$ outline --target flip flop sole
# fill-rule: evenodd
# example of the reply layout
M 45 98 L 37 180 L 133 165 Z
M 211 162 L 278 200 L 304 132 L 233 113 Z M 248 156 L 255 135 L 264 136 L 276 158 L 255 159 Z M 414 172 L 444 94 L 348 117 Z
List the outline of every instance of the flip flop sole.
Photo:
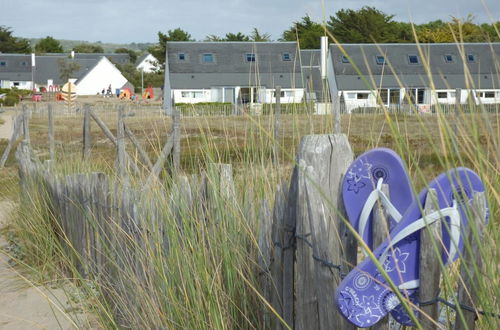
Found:
M 377 148 L 366 152 L 361 155 L 354 161 L 346 172 L 343 182 L 342 190 L 345 209 L 349 220 L 353 226 L 359 233 L 360 218 L 363 208 L 369 196 L 375 188 L 379 179 L 382 178 L 384 184 L 389 184 L 389 189 L 390 201 L 402 215 L 415 199 L 412 190 L 408 175 L 403 162 L 397 153 L 390 149 L 386 148 Z M 372 216 L 370 213 L 363 235 L 363 239 L 372 250 L 373 248 L 373 242 L 372 238 L 373 234 Z M 390 218 L 390 230 L 394 227 L 396 223 L 394 219 Z
M 391 290 L 371 259 L 367 258 L 348 274 L 339 285 L 336 292 L 336 302 L 339 310 L 349 321 L 359 327 L 368 327 L 374 325 L 388 313 L 400 305 L 398 298 Z M 373 253 L 380 261 L 384 270 L 394 283 L 406 296 L 413 296 L 418 288 L 419 272 L 420 231 L 416 231 L 403 238 L 389 248 L 389 239 L 382 243 Z M 484 192 L 484 187 L 478 175 L 469 169 L 459 168 L 450 171 L 439 176 L 429 184 L 429 188 L 435 189 L 437 193 L 438 205 L 441 210 L 456 205 L 459 213 L 461 232 L 467 225 L 467 206 L 471 203 L 474 192 Z M 401 221 L 391 232 L 391 238 L 395 238 L 422 217 L 421 212 L 428 190 L 424 189 L 419 195 L 418 199 L 409 206 Z M 448 252 L 452 250 L 449 227 L 450 218 L 446 218 L 442 223 L 442 235 L 445 248 L 443 252 L 443 262 L 449 262 Z M 458 252 L 464 246 L 461 240 L 458 245 Z

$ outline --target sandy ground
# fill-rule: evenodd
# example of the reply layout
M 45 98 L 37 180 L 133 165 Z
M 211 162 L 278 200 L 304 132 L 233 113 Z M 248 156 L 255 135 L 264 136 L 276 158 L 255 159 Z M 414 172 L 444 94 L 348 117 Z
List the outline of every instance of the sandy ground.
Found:
M 4 237 L 0 235 L 0 330 L 49 329 L 64 329 L 89 328 L 88 323 L 81 314 L 77 315 L 69 304 L 64 289 L 49 289 L 34 286 L 9 264 L 8 245 Z M 13 112 L 10 111 L 0 114 L 0 118 L 6 122 L 0 126 L 0 138 L 10 139 L 12 133 L 13 117 Z M 10 212 L 15 207 L 11 201 L 0 201 L 0 229 L 5 226 Z

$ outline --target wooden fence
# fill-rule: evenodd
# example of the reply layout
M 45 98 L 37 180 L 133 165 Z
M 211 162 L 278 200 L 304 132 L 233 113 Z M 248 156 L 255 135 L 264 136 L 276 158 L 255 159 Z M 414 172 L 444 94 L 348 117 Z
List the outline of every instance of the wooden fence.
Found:
M 353 159 L 353 153 L 346 136 L 342 134 L 304 136 L 299 145 L 294 169 L 290 181 L 278 186 L 274 202 L 262 201 L 259 214 L 260 232 L 258 236 L 261 293 L 280 317 L 266 307 L 263 312 L 264 328 L 284 329 L 283 321 L 292 329 L 355 329 L 339 313 L 334 302 L 334 293 L 343 276 L 356 266 L 358 257 L 357 243 L 343 219 L 345 215 L 342 207 L 341 184 L 343 176 Z M 24 140 L 16 154 L 20 169 L 21 184 L 26 190 L 29 182 L 34 182 L 48 191 L 47 202 L 59 224 L 55 228 L 73 259 L 76 270 L 84 277 L 92 276 L 125 296 L 134 294 L 122 283 L 119 270 L 124 264 L 110 264 L 108 254 L 113 254 L 113 258 L 135 268 L 139 277 L 147 277 L 147 264 L 137 256 L 137 248 L 148 243 L 148 234 L 161 237 L 163 253 L 168 254 L 168 239 L 160 221 L 162 208 L 144 199 L 142 192 L 131 190 L 125 179 L 114 183 L 103 173 L 77 174 L 61 177 L 50 172 L 50 160 L 46 166 L 39 163 L 30 148 L 27 109 L 17 120 L 13 141 L 19 136 L 23 126 Z M 187 201 L 187 207 L 206 215 L 207 219 L 218 215 L 214 201 L 221 198 L 230 203 L 238 203 L 230 165 L 212 164 L 203 178 L 201 191 L 192 191 L 188 179 L 173 171 L 174 181 L 179 183 L 170 191 L 173 210 L 181 198 Z M 438 294 L 441 266 L 432 245 L 425 242 L 439 242 L 440 227 L 432 225 L 423 231 L 421 249 L 421 276 L 420 301 L 435 300 Z M 118 111 L 118 128 L 116 138 L 89 107 L 84 107 L 84 136 L 83 157 L 89 154 L 89 126 L 92 118 L 117 148 L 117 171 L 122 179 L 126 178 L 127 166 L 134 172 L 136 167 L 124 149 L 124 140 L 127 135 L 140 152 L 141 147 L 123 121 L 122 111 Z M 471 263 L 481 264 L 480 256 L 477 252 L 477 242 L 468 233 L 473 253 L 466 252 L 462 257 L 462 282 L 459 286 L 458 297 L 460 303 L 470 306 L 476 297 L 464 288 L 475 286 L 476 277 L 468 270 Z M 151 173 L 146 180 L 146 186 L 157 177 L 167 154 L 174 149 L 174 164 L 179 164 L 175 154 L 175 145 L 179 143 L 179 119 L 174 119 L 173 131 L 155 165 L 144 156 Z M 375 243 L 387 238 L 387 224 L 382 206 L 377 206 L 374 234 Z M 470 224 L 478 227 L 474 230 L 481 238 L 484 210 L 485 196 L 477 194 L 475 198 L 475 219 Z M 424 326 L 435 327 L 438 317 L 437 303 L 422 306 L 423 312 L 419 317 Z M 462 309 L 465 321 L 457 314 L 456 329 L 473 328 L 476 314 Z M 435 204 L 435 193 L 430 191 L 424 212 L 430 212 Z M 380 329 L 392 328 L 387 318 L 374 328 Z M 120 233 L 125 233 L 128 240 L 119 241 Z M 113 251 L 106 250 L 103 246 L 117 246 Z M 249 209 L 242 204 L 241 209 Z
M 354 157 L 345 134 L 304 136 L 299 146 L 296 165 L 289 183 L 278 187 L 274 202 L 262 201 L 259 214 L 260 231 L 258 237 L 259 247 L 260 283 L 262 295 L 280 316 L 279 318 L 266 307 L 263 311 L 264 328 L 284 329 L 281 319 L 293 329 L 355 329 L 339 313 L 333 299 L 334 292 L 342 277 L 357 264 L 358 252 L 356 241 L 342 220 L 341 183 L 343 175 Z M 20 167 L 21 185 L 27 188 L 27 182 L 35 180 L 48 191 L 48 204 L 58 223 L 54 230 L 59 231 L 67 253 L 73 257 L 76 270 L 84 277 L 92 276 L 123 295 L 131 295 L 120 278 L 120 267 L 134 267 L 139 277 L 147 277 L 147 265 L 137 254 L 135 247 L 149 244 L 148 235 L 156 235 L 163 242 L 160 246 L 168 251 L 168 240 L 159 220 L 163 208 L 144 200 L 140 191 L 134 191 L 126 184 L 114 182 L 102 173 L 78 174 L 59 177 L 50 172 L 50 160 L 45 166 L 37 162 L 26 139 L 18 149 L 16 156 Z M 206 214 L 207 219 L 218 214 L 216 199 L 221 197 L 229 203 L 237 203 L 231 165 L 212 164 L 202 180 L 202 190 L 192 190 L 188 178 L 180 176 L 176 179 L 177 184 L 170 192 L 174 213 L 182 213 L 181 206 Z M 434 300 L 439 292 L 440 265 L 432 244 L 440 241 L 440 227 L 437 223 L 422 231 L 421 257 L 422 259 L 420 301 Z M 477 252 L 477 241 L 468 233 L 473 253 L 466 252 L 462 257 L 462 277 L 465 281 L 459 285 L 458 298 L 460 303 L 471 306 L 475 297 L 468 294 L 465 288 L 474 286 L 476 279 L 467 268 L 473 263 L 480 264 L 480 256 Z M 423 306 L 420 320 L 425 328 L 435 327 L 438 319 L 438 309 L 436 303 Z M 377 226 L 373 233 L 376 244 L 387 237 L 385 211 L 379 205 L 375 213 Z M 475 195 L 475 218 L 470 224 L 477 226 L 476 233 L 482 234 L 484 195 Z M 457 315 L 455 329 L 474 328 L 476 314 L 462 309 L 466 322 Z M 430 190 L 424 212 L 431 212 L 435 204 L 436 193 Z M 387 318 L 373 328 L 388 329 L 393 328 Z M 113 260 L 122 260 L 117 264 L 107 262 L 110 252 Z M 118 239 L 123 232 L 131 241 Z M 108 251 L 102 246 L 115 246 L 114 251 Z M 178 203 L 182 199 L 189 202 Z

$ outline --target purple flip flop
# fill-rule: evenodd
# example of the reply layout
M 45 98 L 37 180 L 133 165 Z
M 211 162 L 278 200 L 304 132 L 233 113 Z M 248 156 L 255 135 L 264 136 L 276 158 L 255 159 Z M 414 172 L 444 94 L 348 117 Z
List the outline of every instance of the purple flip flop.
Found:
M 353 226 L 367 244 L 370 249 L 373 249 L 373 245 L 372 234 L 373 230 L 372 217 L 372 211 L 378 199 L 382 202 L 389 214 L 389 231 L 401 220 L 401 216 L 415 199 L 411 187 L 410 181 L 403 162 L 397 153 L 390 149 L 386 148 L 376 148 L 362 154 L 351 164 L 344 177 L 342 190 L 345 209 L 349 220 Z M 389 184 L 389 192 L 390 196 L 386 196 L 381 190 L 381 184 Z
M 442 174 L 430 183 L 428 187 L 436 190 L 440 210 L 427 215 L 424 220 L 421 213 L 422 205 L 424 205 L 428 189 L 424 189 L 419 195 L 418 200 L 413 202 L 404 214 L 401 220 L 391 232 L 391 237 L 374 250 L 374 254 L 393 283 L 406 295 L 414 299 L 419 285 L 419 272 L 420 230 L 425 227 L 425 223 L 431 223 L 442 220 L 442 236 L 445 249 L 442 253 L 445 264 L 456 259 L 463 248 L 462 233 L 468 222 L 467 218 L 466 205 L 471 203 L 474 192 L 484 192 L 484 187 L 478 175 L 468 168 L 458 168 Z M 338 308 L 344 317 L 357 326 L 362 328 L 374 325 L 388 313 L 399 306 L 400 302 L 376 267 L 372 260 L 367 258 L 349 273 L 338 286 L 335 297 Z M 395 319 L 406 324 L 409 320 Z

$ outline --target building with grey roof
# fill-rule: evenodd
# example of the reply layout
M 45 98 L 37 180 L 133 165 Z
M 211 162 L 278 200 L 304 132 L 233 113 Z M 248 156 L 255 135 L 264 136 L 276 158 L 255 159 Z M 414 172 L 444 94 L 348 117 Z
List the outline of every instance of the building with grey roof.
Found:
M 424 111 L 432 104 L 441 103 L 455 104 L 456 100 L 456 91 L 460 89 L 459 101 L 464 104 L 470 96 L 477 102 L 486 103 L 500 103 L 500 82 L 499 67 L 500 43 L 464 43 L 460 44 L 356 44 L 329 45 L 328 80 L 331 94 L 340 97 L 345 103 L 347 108 L 376 106 L 378 99 L 388 106 L 408 103 L 415 104 Z
M 80 89 L 76 92 L 81 95 L 86 95 L 95 94 L 110 85 L 120 88 L 128 82 L 115 66 L 104 56 L 96 57 L 94 56 L 69 58 L 67 54 L 61 55 L 35 55 L 35 66 L 32 66 L 32 56 L 23 54 L 0 54 L 0 88 L 6 88 L 33 89 L 32 82 L 33 80 L 36 89 L 44 88 L 56 90 L 65 83 L 61 75 L 63 65 L 76 64 L 77 69 L 72 72 L 70 78 Z
M 218 102 L 245 103 L 270 103 L 275 101 L 274 88 L 281 85 L 282 91 L 280 97 L 283 102 L 300 102 L 304 95 L 298 48 L 296 42 L 168 42 L 167 47 L 165 71 L 165 104 L 169 104 L 168 98 L 173 97 L 177 103 Z

